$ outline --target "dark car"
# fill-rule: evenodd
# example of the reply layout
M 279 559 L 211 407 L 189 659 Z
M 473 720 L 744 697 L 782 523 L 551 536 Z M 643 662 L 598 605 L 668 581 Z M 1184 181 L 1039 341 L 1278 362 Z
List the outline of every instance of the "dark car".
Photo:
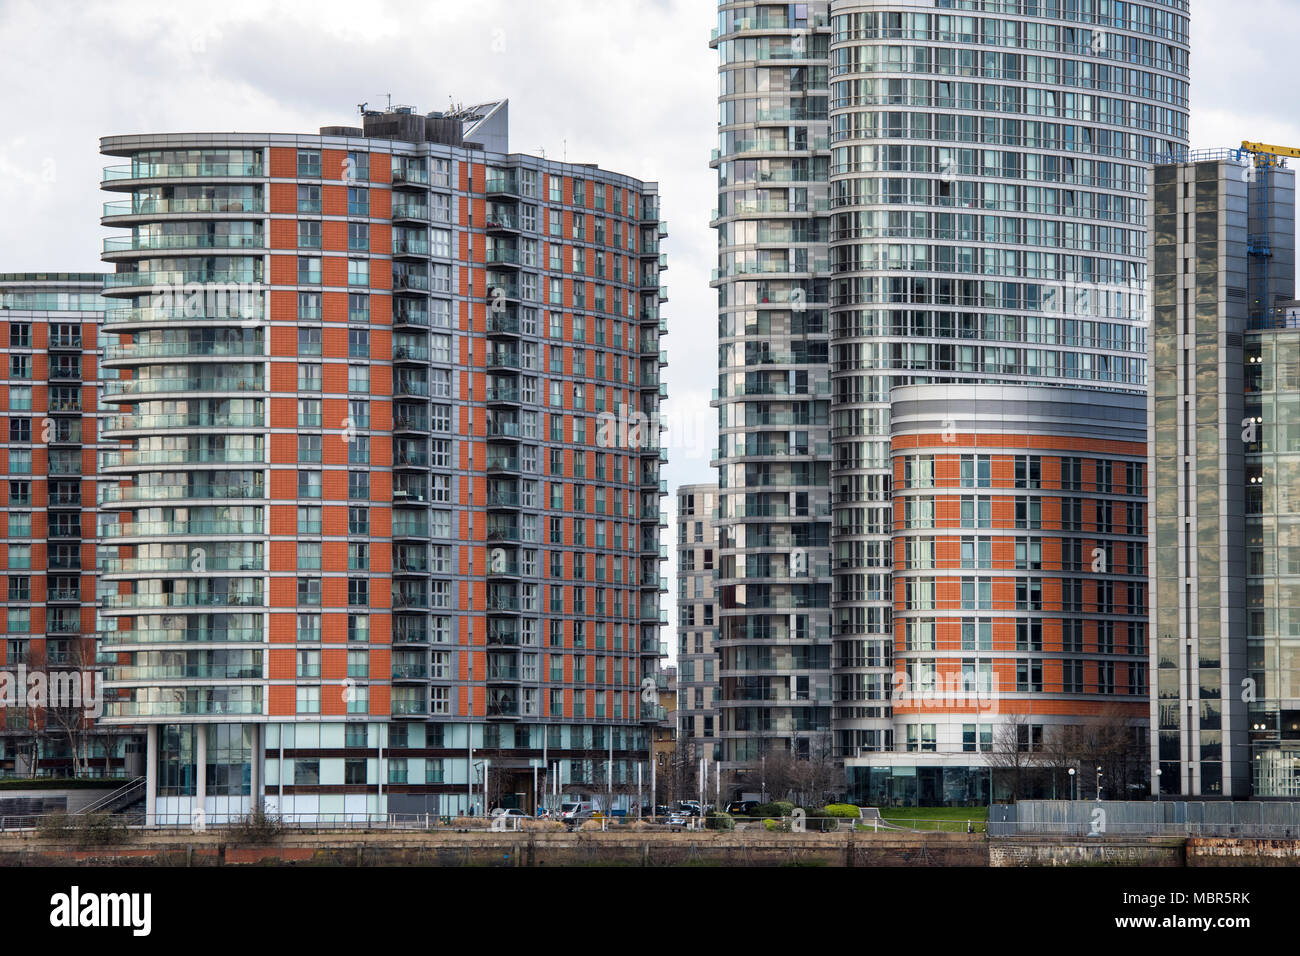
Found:
M 759 801 L 749 801 L 734 801 L 726 805 L 726 812 L 733 816 L 739 816 L 743 817 L 752 815 L 760 805 Z

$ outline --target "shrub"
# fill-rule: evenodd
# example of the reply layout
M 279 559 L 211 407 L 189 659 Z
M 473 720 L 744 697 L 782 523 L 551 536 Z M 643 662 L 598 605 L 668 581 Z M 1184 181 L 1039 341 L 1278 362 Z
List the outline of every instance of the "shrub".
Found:
M 531 831 L 546 831 L 565 830 L 566 828 L 563 822 L 556 820 L 524 820 L 520 822 L 520 829 Z
M 830 804 L 823 808 L 824 812 L 833 817 L 851 819 L 860 819 L 860 811 L 857 806 L 850 804 Z
M 735 829 L 735 825 L 733 817 L 727 813 L 719 811 L 709 811 L 706 816 L 705 821 L 705 829 L 730 831 Z
M 602 819 L 592 818 L 582 823 L 579 829 L 585 831 L 598 831 L 603 830 Z
M 481 829 L 485 828 L 489 825 L 487 820 L 482 817 L 460 816 L 451 819 L 450 826 L 457 829 Z
M 768 803 L 759 805 L 751 811 L 750 816 L 759 817 L 786 817 L 790 816 L 794 808 L 794 804 L 787 801 L 773 801 Z
M 241 843 L 256 844 L 269 842 L 279 837 L 284 831 L 283 821 L 278 815 L 267 812 L 264 805 L 260 803 L 243 817 L 232 822 L 226 829 L 227 839 L 233 843 Z
M 130 834 L 124 818 L 108 813 L 94 813 L 78 814 L 54 813 L 42 816 L 37 829 L 41 837 L 48 839 L 70 841 L 81 847 L 109 845 L 125 842 Z
M 823 809 L 806 811 L 806 819 L 805 824 L 807 832 L 830 832 L 838 829 L 838 819 Z
M 776 819 L 765 819 L 763 822 L 764 829 L 770 832 L 790 832 L 791 828 L 788 819 L 774 820 Z

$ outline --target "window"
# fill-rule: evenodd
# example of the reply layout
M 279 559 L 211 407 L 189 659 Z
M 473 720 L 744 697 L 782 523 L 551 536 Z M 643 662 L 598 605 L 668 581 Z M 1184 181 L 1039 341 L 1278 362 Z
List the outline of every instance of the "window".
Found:
M 299 606 L 321 606 L 321 579 L 300 577 L 297 581 L 297 602 Z
M 1017 659 L 1016 668 L 1017 692 L 1041 693 L 1043 689 L 1042 662 L 1036 659 Z
M 322 316 L 321 309 L 321 298 L 320 293 L 304 293 L 298 294 L 298 319 L 303 320 L 320 320 Z
M 1082 490 L 1082 459 L 1075 457 L 1066 457 L 1061 459 L 1061 490 L 1074 491 Z
M 1021 752 L 1036 752 L 1043 749 L 1043 726 L 1035 724 L 1018 724 L 1016 728 L 1017 738 L 1017 750 Z
M 1043 628 L 1041 619 L 1019 619 L 1016 623 L 1016 650 L 1023 651 L 1042 652 L 1042 645 Z
M 302 249 L 321 249 L 321 222 L 317 220 L 298 220 L 298 247 Z
M 311 760 L 304 758 L 294 758 L 294 786 L 318 786 L 320 781 L 319 774 L 319 760 Z M 298 687 L 298 713 L 319 713 L 319 687 Z M 311 691 L 315 691 L 315 709 L 311 709 L 310 696 Z
M 932 455 L 925 456 L 910 456 L 905 459 L 905 471 L 904 480 L 906 488 L 925 488 L 934 486 L 934 460 Z
M 305 149 L 298 149 L 297 154 L 297 177 L 302 178 L 321 178 L 321 155 L 319 150 Z
M 347 190 L 348 216 L 364 217 L 369 216 L 369 188 L 363 187 L 349 186 Z
M 322 366 L 317 363 L 298 363 L 298 391 L 322 391 Z
M 348 605 L 355 607 L 368 607 L 369 601 L 369 580 L 365 578 L 348 578 Z
M 298 650 L 297 655 L 297 678 L 320 678 L 320 668 L 321 652 L 317 650 Z
M 961 553 L 962 569 L 988 569 L 992 567 L 992 539 L 988 538 L 965 537 L 961 538 Z
M 370 460 L 370 439 L 365 434 L 351 438 L 348 442 L 348 464 L 368 464 Z
M 321 638 L 321 615 L 314 613 L 299 613 L 297 617 L 297 641 L 302 642 L 319 642 Z
M 348 498 L 354 500 L 368 500 L 370 496 L 369 472 L 354 470 L 348 472 Z
M 1041 456 L 1016 456 L 1015 461 L 1015 488 L 1036 489 L 1041 487 Z
M 1014 504 L 1015 528 L 1023 530 L 1041 528 L 1041 515 L 1042 511 L 1041 498 L 1034 496 L 1017 496 Z
M 361 259 L 348 259 L 348 286 L 369 286 L 370 282 L 369 271 L 369 261 Z
M 322 356 L 322 329 L 318 327 L 299 327 L 298 332 L 298 356 Z
M 298 534 L 321 534 L 321 506 L 299 506 L 298 511 Z
M 1019 578 L 1016 581 L 1016 607 L 1020 610 L 1042 611 L 1042 583 L 1039 579 Z
M 369 524 L 368 520 L 369 512 L 368 506 L 348 506 L 348 535 L 369 535 Z
M 962 651 L 968 651 L 977 650 L 981 651 L 992 650 L 992 620 L 966 618 L 961 621 Z
M 369 365 L 351 364 L 348 367 L 348 392 L 368 394 L 370 390 Z
M 298 427 L 314 427 L 318 428 L 322 426 L 322 404 L 320 399 L 298 399 Z
M 1062 662 L 1063 674 L 1063 693 L 1069 693 L 1080 694 L 1084 692 L 1084 661 L 1079 659 L 1067 659 Z
M 992 527 L 991 516 L 991 499 L 979 496 L 961 496 L 961 527 L 966 528 L 988 528 Z
M 987 610 L 992 608 L 992 583 L 990 578 L 962 578 L 962 608 Z
M 962 455 L 960 465 L 961 487 L 991 487 L 991 457 L 979 455 Z
M 320 499 L 322 495 L 322 472 L 318 470 L 299 470 L 297 474 L 298 480 L 298 498 Z
M 1042 544 L 1038 539 L 1024 538 L 1017 538 L 1015 544 L 1016 570 L 1042 570 Z
M 321 566 L 321 543 L 317 541 L 299 541 L 297 545 L 297 566 L 299 570 L 319 570 Z
M 319 285 L 322 281 L 321 259 L 317 257 L 307 257 L 301 256 L 297 258 L 298 268 L 298 283 Z
M 298 462 L 303 463 L 322 463 L 322 436 L 317 434 L 298 435 Z
M 301 685 L 296 688 L 296 712 L 300 714 L 320 714 L 320 685 L 303 686 Z M 318 761 L 309 761 L 308 764 L 313 766 L 318 774 Z M 304 762 L 296 759 L 296 768 L 301 768 Z M 297 771 L 294 778 L 297 785 L 300 781 Z M 318 780 L 308 782 L 318 782 Z

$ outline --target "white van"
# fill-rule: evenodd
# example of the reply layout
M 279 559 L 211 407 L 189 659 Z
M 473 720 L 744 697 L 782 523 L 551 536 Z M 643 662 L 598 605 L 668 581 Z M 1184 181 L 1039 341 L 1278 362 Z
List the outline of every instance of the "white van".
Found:
M 565 803 L 561 805 L 561 819 L 567 821 L 572 820 L 576 817 L 587 815 L 593 812 L 594 806 L 592 802 L 587 801 L 579 802 Z

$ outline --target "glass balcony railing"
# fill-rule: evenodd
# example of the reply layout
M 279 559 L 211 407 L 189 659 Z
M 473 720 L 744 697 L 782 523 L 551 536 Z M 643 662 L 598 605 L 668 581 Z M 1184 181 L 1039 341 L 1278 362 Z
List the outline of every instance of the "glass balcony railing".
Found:
M 184 199 L 160 199 L 138 198 L 131 200 L 107 202 L 103 207 L 103 217 L 185 213 L 265 213 L 264 200 L 259 196 L 250 196 L 245 198 L 207 197 Z
M 101 466 L 106 468 L 172 464 L 234 464 L 263 463 L 264 455 L 260 447 L 248 448 L 180 449 L 105 451 L 100 453 Z
M 104 504 L 119 502 L 143 502 L 185 500 L 259 499 L 266 498 L 264 485 L 257 483 L 249 482 L 244 484 L 210 485 L 167 485 L 128 487 L 108 485 L 101 488 L 100 502 Z
M 103 385 L 105 397 L 173 392 L 214 392 L 218 393 L 233 392 L 265 391 L 265 387 L 260 375 L 250 377 L 194 377 L 123 379 L 105 381 Z
M 188 607 L 245 606 L 260 606 L 265 602 L 261 590 L 244 592 L 209 593 L 129 594 L 108 595 L 103 599 L 105 609 L 159 609 Z
M 125 414 L 105 416 L 101 421 L 101 432 L 136 430 L 159 430 L 205 428 L 259 428 L 265 424 L 265 416 L 261 413 L 197 413 L 158 414 Z
M 127 522 L 104 525 L 100 531 L 103 538 L 191 535 L 213 536 L 218 535 L 258 535 L 263 533 L 264 525 L 262 519 L 239 520 L 219 520 Z
M 266 350 L 263 341 L 225 341 L 161 342 L 157 343 L 139 342 L 105 345 L 103 357 L 107 360 L 123 360 L 180 357 L 262 356 Z
M 103 250 L 105 254 L 139 251 L 206 249 L 260 249 L 265 247 L 265 238 L 260 234 L 174 234 L 170 235 L 142 235 L 123 238 L 119 237 L 107 238 L 103 241 Z
M 265 175 L 261 162 L 240 162 L 234 163 L 222 162 L 200 163 L 141 163 L 116 165 L 104 168 L 102 181 L 106 183 L 132 179 L 175 178 L 204 178 L 261 177 Z

